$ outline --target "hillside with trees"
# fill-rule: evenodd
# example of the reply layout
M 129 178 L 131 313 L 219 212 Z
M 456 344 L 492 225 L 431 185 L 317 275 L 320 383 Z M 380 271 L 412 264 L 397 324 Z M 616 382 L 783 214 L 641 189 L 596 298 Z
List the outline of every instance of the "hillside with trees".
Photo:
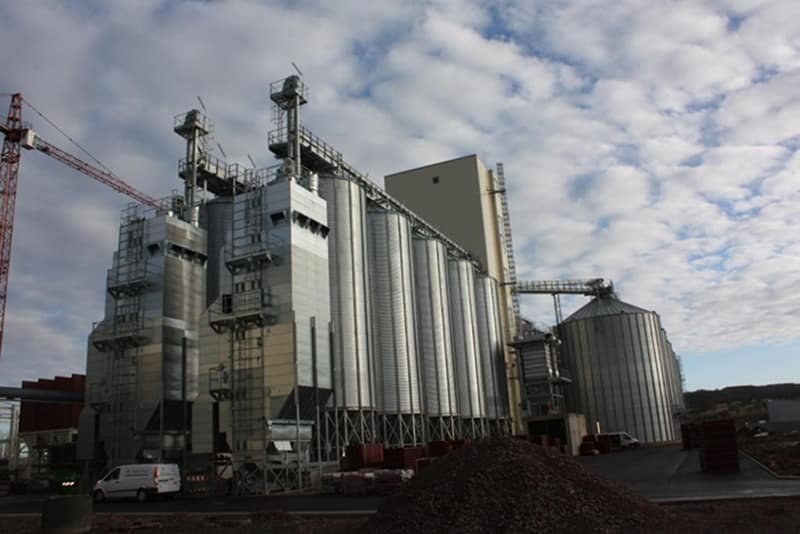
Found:
M 715 390 L 699 390 L 685 393 L 686 405 L 690 411 L 702 411 L 712 409 L 718 404 L 729 403 L 738 403 L 747 404 L 774 399 L 785 399 L 800 398 L 800 384 L 791 383 L 757 386 L 733 386 Z

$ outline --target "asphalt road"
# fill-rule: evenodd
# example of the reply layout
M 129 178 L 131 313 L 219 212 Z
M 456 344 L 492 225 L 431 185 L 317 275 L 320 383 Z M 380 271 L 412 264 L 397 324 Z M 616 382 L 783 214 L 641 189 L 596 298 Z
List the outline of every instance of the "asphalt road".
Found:
M 303 495 L 273 496 L 264 497 L 177 498 L 167 501 L 156 501 L 139 503 L 132 500 L 124 501 L 112 501 L 96 504 L 93 511 L 101 513 L 149 514 L 162 513 L 246 513 L 275 510 L 324 514 L 373 513 L 382 501 L 381 497 L 353 497 L 334 495 Z M 0 497 L 0 514 L 20 514 L 41 513 L 43 502 L 49 497 L 38 495 Z
M 718 475 L 701 473 L 698 450 L 684 451 L 678 446 L 664 447 L 649 447 L 589 457 L 580 457 L 579 461 L 586 466 L 599 472 L 608 478 L 622 483 L 648 499 L 660 501 L 729 498 L 795 496 L 800 495 L 800 480 L 786 480 L 776 479 L 745 454 L 740 454 L 741 472 L 733 474 Z

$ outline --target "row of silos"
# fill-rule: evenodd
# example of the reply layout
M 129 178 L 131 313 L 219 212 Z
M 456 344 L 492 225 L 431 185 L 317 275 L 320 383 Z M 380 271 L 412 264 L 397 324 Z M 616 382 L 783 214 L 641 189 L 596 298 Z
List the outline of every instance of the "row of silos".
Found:
M 507 417 L 507 399 L 502 332 L 500 325 L 497 282 L 487 276 L 476 272 L 471 262 L 449 256 L 443 243 L 435 238 L 416 235 L 406 215 L 368 204 L 364 191 L 354 182 L 336 176 L 321 176 L 320 193 L 328 202 L 331 292 L 335 389 L 335 406 L 341 410 L 478 419 Z
M 567 390 L 567 403 L 569 411 L 585 414 L 589 432 L 628 432 L 644 443 L 671 441 L 677 438 L 676 415 L 683 405 L 679 363 L 660 321 L 658 314 L 621 301 L 613 295 L 604 295 L 595 298 L 566 319 L 559 327 L 562 362 L 569 371 L 572 383 Z

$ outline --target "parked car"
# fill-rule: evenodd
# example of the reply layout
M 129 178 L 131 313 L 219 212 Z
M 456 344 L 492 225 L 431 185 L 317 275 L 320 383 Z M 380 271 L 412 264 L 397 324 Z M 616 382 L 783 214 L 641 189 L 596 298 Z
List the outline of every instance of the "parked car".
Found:
M 608 435 L 614 447 L 624 448 L 636 448 L 640 447 L 640 443 L 638 439 L 625 432 L 615 432 L 611 433 L 601 434 L 604 435 Z
M 92 493 L 95 502 L 101 502 L 107 499 L 134 498 L 138 501 L 143 502 L 149 498 L 173 496 L 181 491 L 181 479 L 179 469 L 176 464 L 135 464 L 133 465 L 123 465 L 113 468 L 95 484 Z

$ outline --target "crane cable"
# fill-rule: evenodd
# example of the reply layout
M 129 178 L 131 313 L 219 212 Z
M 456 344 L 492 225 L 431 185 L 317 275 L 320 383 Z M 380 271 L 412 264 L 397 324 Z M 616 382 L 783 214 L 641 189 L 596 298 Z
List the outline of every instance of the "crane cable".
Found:
M 41 112 L 30 102 L 27 99 L 23 98 L 23 102 L 44 120 L 51 126 L 60 133 L 68 140 L 89 157 L 99 166 L 111 175 L 116 177 L 117 175 L 108 167 L 100 161 L 86 149 L 60 128 L 52 121 Z

